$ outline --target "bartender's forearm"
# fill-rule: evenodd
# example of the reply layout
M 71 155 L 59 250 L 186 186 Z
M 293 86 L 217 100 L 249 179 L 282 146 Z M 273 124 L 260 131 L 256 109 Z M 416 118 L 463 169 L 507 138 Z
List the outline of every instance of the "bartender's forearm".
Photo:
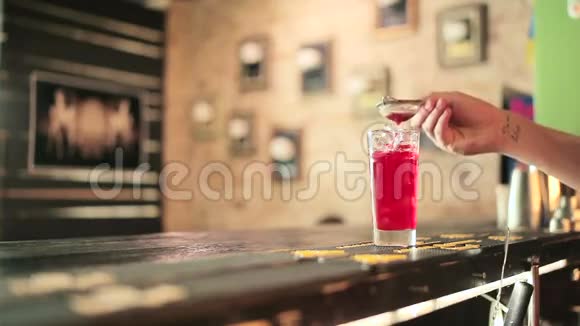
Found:
M 514 114 L 507 113 L 500 132 L 499 151 L 518 160 L 534 165 L 544 172 L 557 178 L 569 186 L 575 189 L 580 189 L 580 137 L 578 137 L 568 134 L 536 124 L 529 120 Z

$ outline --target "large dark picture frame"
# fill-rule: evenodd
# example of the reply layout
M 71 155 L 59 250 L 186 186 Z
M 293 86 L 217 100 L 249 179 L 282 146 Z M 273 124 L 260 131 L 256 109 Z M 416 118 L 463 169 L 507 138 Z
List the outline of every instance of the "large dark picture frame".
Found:
M 96 168 L 107 169 L 107 166 L 118 171 L 133 171 L 149 160 L 143 146 L 148 134 L 148 129 L 144 117 L 145 92 L 143 90 L 109 82 L 67 75 L 36 71 L 32 74 L 30 80 L 30 113 L 28 159 L 28 173 L 32 175 L 43 175 L 63 177 L 80 172 L 88 179 L 90 171 Z

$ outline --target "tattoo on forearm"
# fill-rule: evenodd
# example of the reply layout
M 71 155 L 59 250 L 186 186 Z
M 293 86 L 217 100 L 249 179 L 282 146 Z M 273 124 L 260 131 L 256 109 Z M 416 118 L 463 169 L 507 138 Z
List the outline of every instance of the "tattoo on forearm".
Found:
M 511 115 L 507 113 L 506 117 L 506 121 L 503 127 L 502 126 L 502 131 L 503 135 L 508 136 L 515 142 L 517 143 L 519 139 L 521 129 L 519 125 L 511 120 Z

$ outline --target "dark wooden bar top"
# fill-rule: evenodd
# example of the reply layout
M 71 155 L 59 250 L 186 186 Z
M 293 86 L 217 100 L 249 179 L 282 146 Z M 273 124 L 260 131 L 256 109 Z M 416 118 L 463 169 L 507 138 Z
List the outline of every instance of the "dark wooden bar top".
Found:
M 419 232 L 417 248 L 376 247 L 371 245 L 370 229 L 333 227 L 304 230 L 171 233 L 136 236 L 7 242 L 0 243 L 0 325 L 41 324 L 231 324 L 248 323 L 255 325 L 340 324 L 383 313 L 392 323 L 405 320 L 404 313 L 408 307 L 420 308 L 431 302 L 436 309 L 440 303 L 438 299 L 473 289 L 493 286 L 499 280 L 504 251 L 503 231 L 467 230 L 448 232 Z M 539 259 L 544 272 L 576 265 L 580 256 L 580 233 L 557 234 L 512 232 L 505 273 L 505 277 L 523 277 L 530 268 L 530 258 Z M 335 255 L 321 259 L 315 255 Z

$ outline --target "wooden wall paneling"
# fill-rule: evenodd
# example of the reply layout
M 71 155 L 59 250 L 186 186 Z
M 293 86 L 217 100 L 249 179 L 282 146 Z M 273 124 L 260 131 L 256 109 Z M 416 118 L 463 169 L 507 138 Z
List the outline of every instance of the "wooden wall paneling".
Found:
M 162 83 L 165 34 L 163 13 L 149 10 L 127 2 L 113 0 L 95 1 L 53 0 L 4 0 L 6 42 L 2 43 L 0 74 L 0 166 L 6 173 L 0 175 L 0 208 L 2 212 L 0 227 L 2 238 L 10 240 L 141 233 L 161 231 L 161 198 L 156 177 L 161 165 L 161 117 L 163 100 Z M 71 176 L 31 175 L 27 172 L 30 108 L 30 83 L 31 73 L 42 71 L 100 80 L 142 89 L 148 96 L 142 108 L 143 120 L 150 132 L 146 140 L 146 146 L 152 171 L 142 183 L 125 182 L 118 197 L 106 199 L 96 198 L 87 180 Z M 134 195 L 133 188 L 142 190 L 139 197 Z

